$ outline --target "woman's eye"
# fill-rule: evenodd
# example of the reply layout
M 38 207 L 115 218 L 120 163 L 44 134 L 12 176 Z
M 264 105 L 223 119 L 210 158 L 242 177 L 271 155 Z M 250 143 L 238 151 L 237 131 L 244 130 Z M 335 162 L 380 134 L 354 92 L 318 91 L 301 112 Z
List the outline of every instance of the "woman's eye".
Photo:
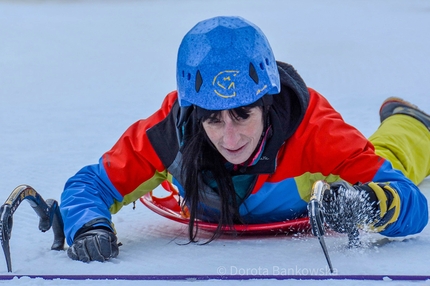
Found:
M 249 119 L 250 119 L 251 116 L 247 115 L 245 116 L 237 116 L 235 117 L 235 121 L 241 123 L 245 122 Z
M 215 117 L 213 118 L 209 118 L 208 121 L 209 124 L 217 124 L 221 123 L 221 120 Z
M 222 121 L 218 119 L 213 120 L 211 123 L 214 124 L 220 124 Z

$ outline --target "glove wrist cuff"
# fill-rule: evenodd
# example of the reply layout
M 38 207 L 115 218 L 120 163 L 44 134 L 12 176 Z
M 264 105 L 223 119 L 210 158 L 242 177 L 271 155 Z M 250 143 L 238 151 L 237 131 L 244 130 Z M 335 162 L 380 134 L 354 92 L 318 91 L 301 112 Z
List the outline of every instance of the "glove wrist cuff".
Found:
M 105 218 L 98 218 L 91 220 L 83 225 L 76 233 L 74 237 L 74 240 L 82 234 L 94 229 L 103 229 L 111 232 L 114 233 L 113 229 L 110 226 L 111 224 L 109 220 Z

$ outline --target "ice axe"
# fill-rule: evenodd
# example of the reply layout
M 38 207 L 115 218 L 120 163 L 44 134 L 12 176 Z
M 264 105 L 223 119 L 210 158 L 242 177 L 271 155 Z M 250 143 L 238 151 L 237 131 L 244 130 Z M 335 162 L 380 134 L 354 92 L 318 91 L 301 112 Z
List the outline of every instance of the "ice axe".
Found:
M 8 272 L 12 272 L 12 267 L 9 241 L 11 237 L 11 233 L 13 224 L 13 215 L 16 210 L 23 200 L 27 200 L 38 215 L 40 219 L 39 222 L 39 228 L 42 232 L 46 232 L 52 227 L 54 235 L 54 241 L 51 248 L 53 250 L 63 250 L 65 237 L 63 230 L 63 222 L 57 201 L 50 199 L 44 201 L 40 194 L 31 187 L 27 185 L 20 185 L 13 190 L 4 204 L 0 208 L 0 238 L 3 251 L 5 255 Z

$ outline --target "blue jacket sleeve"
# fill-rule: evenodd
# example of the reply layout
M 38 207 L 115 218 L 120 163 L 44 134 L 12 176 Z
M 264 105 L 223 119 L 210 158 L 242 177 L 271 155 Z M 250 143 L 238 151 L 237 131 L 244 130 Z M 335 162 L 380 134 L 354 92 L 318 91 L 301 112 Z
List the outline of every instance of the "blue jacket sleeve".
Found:
M 389 182 L 390 186 L 396 190 L 400 198 L 400 212 L 397 221 L 387 227 L 381 234 L 391 237 L 395 237 L 404 236 L 421 232 L 428 222 L 428 206 L 426 198 L 415 184 L 404 176 L 400 171 L 393 169 L 390 162 L 386 160 L 377 173 L 374 179 L 375 182 Z
M 122 201 L 123 199 L 119 192 L 115 188 L 110 181 L 105 171 L 100 158 L 99 164 L 90 165 L 83 168 L 66 182 L 64 190 L 61 196 L 60 210 L 64 223 L 64 230 L 67 243 L 71 246 L 76 233 L 83 225 L 92 220 L 98 219 L 104 219 L 109 223 L 111 220 L 111 214 L 109 210 L 110 206 L 116 201 Z M 113 229 L 112 225 L 105 223 L 96 225 L 102 225 Z

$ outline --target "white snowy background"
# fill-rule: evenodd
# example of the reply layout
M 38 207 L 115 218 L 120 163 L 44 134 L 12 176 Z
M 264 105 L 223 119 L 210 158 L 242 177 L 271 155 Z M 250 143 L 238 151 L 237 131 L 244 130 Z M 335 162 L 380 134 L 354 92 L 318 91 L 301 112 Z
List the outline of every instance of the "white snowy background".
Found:
M 84 165 L 96 163 L 101 155 L 111 147 L 126 128 L 138 119 L 147 117 L 160 106 L 165 94 L 176 88 L 175 69 L 177 48 L 184 34 L 200 20 L 219 15 L 240 15 L 259 25 L 271 42 L 276 58 L 294 65 L 307 84 L 326 96 L 347 122 L 355 126 L 366 136 L 370 136 L 379 124 L 378 112 L 380 104 L 387 96 L 401 96 L 430 113 L 430 2 L 422 0 L 361 0 L 296 0 L 230 0 L 64 1 L 18 1 L 0 1 L 0 204 L 5 201 L 10 192 L 19 184 L 30 184 L 46 198 L 59 199 L 65 181 Z M 15 213 L 11 242 L 13 274 L 20 275 L 74 274 L 139 275 L 199 274 L 204 275 L 233 274 L 275 274 L 277 270 L 299 275 L 317 271 L 327 275 L 326 262 L 317 239 L 308 234 L 261 237 L 224 237 L 207 245 L 179 245 L 187 242 L 186 227 L 154 214 L 138 201 L 135 210 L 129 205 L 113 217 L 122 246 L 118 258 L 106 263 L 94 262 L 87 264 L 70 260 L 64 252 L 50 251 L 52 232 L 42 233 L 38 230 L 38 217 L 25 201 Z M 430 227 L 426 227 L 420 235 L 392 240 L 376 234 L 363 234 L 364 248 L 352 250 L 346 248 L 347 237 L 332 233 L 325 238 L 334 268 L 339 275 L 430 275 Z M 0 281 L 12 285 L 139 285 L 212 285 L 219 283 L 226 285 L 284 285 L 287 281 L 268 280 L 234 281 L 128 281 L 80 281 L 16 278 L 11 281 Z M 360 285 L 360 281 L 296 281 L 289 281 L 293 285 Z M 428 280 L 414 283 L 403 281 L 367 281 L 366 285 L 381 285 L 430 284 Z M 421 190 L 430 198 L 430 177 L 420 185 Z M 5 261 L 0 253 L 0 275 L 8 275 Z

